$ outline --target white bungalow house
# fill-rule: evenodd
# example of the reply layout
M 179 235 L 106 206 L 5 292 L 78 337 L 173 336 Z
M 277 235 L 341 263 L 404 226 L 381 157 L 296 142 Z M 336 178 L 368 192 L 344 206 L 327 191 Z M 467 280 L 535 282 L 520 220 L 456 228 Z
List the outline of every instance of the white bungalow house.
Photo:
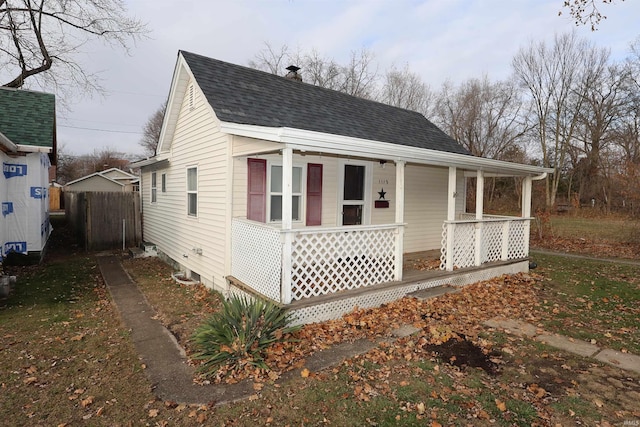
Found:
M 420 114 L 183 51 L 179 51 L 156 156 L 131 165 L 141 167 L 141 191 L 143 215 L 143 238 L 188 274 L 214 289 L 260 295 L 292 308 L 302 323 L 338 317 L 353 308 L 379 305 L 416 290 L 446 284 L 466 284 L 503 274 L 528 271 L 530 213 L 532 180 L 543 178 L 549 169 L 476 157 Z M 522 177 L 522 209 L 519 217 L 484 216 L 482 200 L 484 178 L 490 176 Z M 440 270 L 410 274 L 402 268 L 406 255 L 432 250 L 440 260 Z M 477 178 L 476 212 L 465 213 L 465 183 L 468 177 Z

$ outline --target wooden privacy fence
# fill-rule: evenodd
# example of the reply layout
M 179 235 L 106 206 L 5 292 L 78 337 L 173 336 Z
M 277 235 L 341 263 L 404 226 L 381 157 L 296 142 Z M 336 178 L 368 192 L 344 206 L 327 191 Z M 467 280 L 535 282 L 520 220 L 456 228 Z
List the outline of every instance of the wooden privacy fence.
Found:
M 80 243 L 87 250 L 100 250 L 119 249 L 138 246 L 141 242 L 141 218 L 139 194 L 135 192 L 65 192 L 65 213 L 68 223 L 72 228 Z
M 50 186 L 48 192 L 49 190 L 49 210 L 52 211 L 60 210 L 63 206 L 62 199 L 62 190 L 60 187 L 56 187 Z

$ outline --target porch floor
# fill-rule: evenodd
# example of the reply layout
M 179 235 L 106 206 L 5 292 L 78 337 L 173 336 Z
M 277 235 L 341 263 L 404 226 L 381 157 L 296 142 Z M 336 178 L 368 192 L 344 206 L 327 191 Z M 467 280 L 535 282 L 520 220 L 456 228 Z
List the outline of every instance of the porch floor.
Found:
M 361 296 L 373 292 L 379 292 L 389 288 L 401 287 L 430 280 L 439 279 L 453 278 L 459 275 L 482 271 L 483 270 L 522 262 L 522 259 L 486 263 L 478 267 L 471 267 L 450 271 L 440 270 L 440 249 L 408 253 L 403 255 L 403 280 L 383 283 L 366 287 L 343 291 L 331 294 L 312 297 L 294 301 L 285 306 L 293 311 L 313 306 Z

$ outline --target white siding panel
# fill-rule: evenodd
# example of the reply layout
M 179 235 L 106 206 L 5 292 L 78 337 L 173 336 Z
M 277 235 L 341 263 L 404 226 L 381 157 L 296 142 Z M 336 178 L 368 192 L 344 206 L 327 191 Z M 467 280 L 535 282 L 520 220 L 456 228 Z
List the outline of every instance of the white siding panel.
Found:
M 171 146 L 171 154 L 169 167 L 157 171 L 158 177 L 158 199 L 156 204 L 149 204 L 150 184 L 150 172 L 144 171 L 142 188 L 144 217 L 144 239 L 156 244 L 159 249 L 186 269 L 190 270 L 200 275 L 202 282 L 219 290 L 227 290 L 224 278 L 229 272 L 225 271 L 226 257 L 226 242 L 229 238 L 230 228 L 226 223 L 226 213 L 228 202 L 226 182 L 229 155 L 229 136 L 218 131 L 215 117 L 206 103 L 200 90 L 196 87 L 194 105 L 195 109 L 189 109 L 186 99 L 183 100 Z M 186 169 L 193 166 L 198 167 L 198 217 L 187 216 Z M 160 175 L 166 173 L 167 191 L 162 193 L 160 187 Z M 201 250 L 202 255 L 196 254 L 196 249 Z
M 371 207 L 372 211 L 371 218 L 371 224 L 386 224 L 395 223 L 395 205 L 396 199 L 395 195 L 396 189 L 395 166 L 392 162 L 387 162 L 383 166 L 378 163 L 372 163 L 372 169 L 373 173 L 372 182 L 372 196 Z M 380 193 L 383 189 L 386 193 L 384 199 L 389 201 L 389 208 L 375 208 L 375 201 L 380 199 Z
M 96 175 L 66 186 L 64 191 L 75 192 L 98 192 L 102 191 L 109 192 L 120 192 L 124 191 L 123 186 L 103 177 Z
M 257 153 L 263 153 L 271 151 L 276 151 L 282 149 L 282 144 L 270 141 L 259 140 L 257 139 L 239 136 L 233 136 L 233 156 L 249 156 L 254 155 Z
M 301 155 L 295 152 L 292 163 L 296 166 L 305 166 L 310 163 L 323 164 L 323 190 L 322 213 L 322 226 L 336 226 L 337 216 L 337 159 L 333 157 L 329 157 L 314 155 Z M 246 218 L 247 196 L 247 157 L 238 157 L 233 159 L 233 178 L 234 180 L 232 201 L 233 205 L 233 217 Z M 281 156 L 274 154 L 255 156 L 260 158 L 265 159 L 270 163 L 281 163 Z M 298 228 L 304 226 L 304 221 L 300 222 L 294 222 L 294 227 Z M 303 181 L 303 188 L 306 188 L 306 183 Z
M 405 169 L 405 219 L 406 225 L 404 239 L 404 252 L 413 252 L 440 248 L 441 242 L 442 225 L 446 217 L 447 207 L 448 169 L 444 168 L 411 165 L 407 165 Z

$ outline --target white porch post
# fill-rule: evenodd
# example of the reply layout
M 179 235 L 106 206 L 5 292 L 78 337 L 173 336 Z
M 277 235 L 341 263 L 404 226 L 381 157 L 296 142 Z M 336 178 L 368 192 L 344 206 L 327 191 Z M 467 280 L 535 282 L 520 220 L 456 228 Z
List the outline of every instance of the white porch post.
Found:
M 455 204 L 457 181 L 457 171 L 456 167 L 450 167 L 449 166 L 447 199 L 447 218 L 446 249 L 446 254 L 445 267 L 447 271 L 453 271 L 453 258 L 455 226 L 453 222 L 455 219 Z
M 291 254 L 293 237 L 292 228 L 292 197 L 293 161 L 292 157 L 293 151 L 291 148 L 284 148 L 282 151 L 282 227 L 284 238 L 282 256 L 281 300 L 282 303 L 287 304 L 291 303 L 291 280 L 292 258 Z
M 522 187 L 522 218 L 530 218 L 531 216 L 532 185 L 532 177 L 528 176 L 523 178 Z M 524 232 L 524 246 L 525 256 L 529 256 L 530 225 L 530 220 L 525 221 Z
M 483 217 L 483 205 L 484 183 L 484 175 L 483 171 L 479 170 L 477 171 L 476 194 L 476 219 L 477 221 L 475 229 L 475 265 L 480 266 L 482 262 L 482 235 L 483 231 L 482 228 L 483 224 L 481 221 Z
M 405 161 L 395 161 L 396 173 L 396 188 L 395 195 L 396 199 L 395 210 L 396 235 L 395 274 L 395 280 L 400 281 L 402 280 L 403 267 L 403 249 L 404 219 L 404 206 L 405 202 L 404 198 L 405 186 Z

